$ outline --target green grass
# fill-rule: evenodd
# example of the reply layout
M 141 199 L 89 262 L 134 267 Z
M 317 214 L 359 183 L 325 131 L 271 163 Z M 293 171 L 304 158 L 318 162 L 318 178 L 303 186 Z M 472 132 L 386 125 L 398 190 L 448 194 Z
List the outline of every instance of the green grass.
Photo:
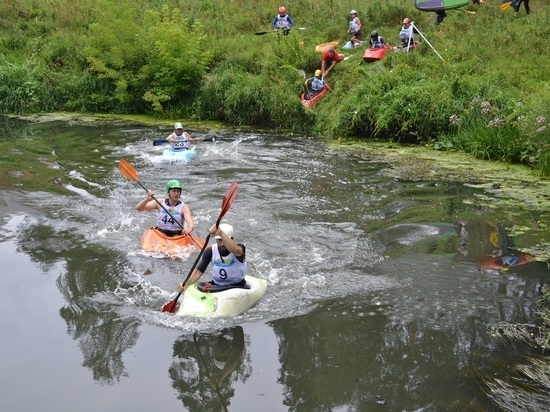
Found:
M 479 157 L 525 164 L 550 177 L 550 92 L 548 84 L 547 41 L 550 36 L 550 4 L 536 2 L 530 15 L 513 16 L 512 10 L 499 11 L 496 4 L 468 7 L 475 15 L 453 10 L 438 28 L 433 26 L 434 14 L 416 11 L 411 0 L 376 0 L 362 5 L 349 1 L 318 2 L 301 0 L 286 5 L 297 27 L 305 28 L 280 37 L 273 33 L 259 36 L 253 33 L 268 30 L 279 3 L 201 0 L 138 1 L 132 0 L 79 0 L 17 1 L 0 0 L 0 113 L 29 113 L 43 111 L 64 111 L 151 114 L 159 118 L 183 117 L 285 129 L 305 133 L 318 132 L 326 136 L 348 136 L 427 144 L 443 150 L 463 150 Z M 358 9 L 365 35 L 375 29 L 391 44 L 399 44 L 398 34 L 403 18 L 410 16 L 427 41 L 414 53 L 389 53 L 380 63 L 362 62 L 363 49 L 343 51 L 352 57 L 335 66 L 328 79 L 334 92 L 327 95 L 313 110 L 306 111 L 297 100 L 303 89 L 303 71 L 309 76 L 320 66 L 320 55 L 313 50 L 316 44 L 337 40 L 345 44 L 348 14 L 352 8 Z

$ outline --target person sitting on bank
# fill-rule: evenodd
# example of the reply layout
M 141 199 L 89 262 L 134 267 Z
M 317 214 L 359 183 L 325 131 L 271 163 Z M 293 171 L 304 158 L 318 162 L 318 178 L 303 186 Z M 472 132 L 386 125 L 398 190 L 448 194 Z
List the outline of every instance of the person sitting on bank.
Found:
M 189 142 L 194 142 L 201 140 L 198 138 L 192 138 L 189 133 L 184 131 L 182 123 L 177 122 L 174 126 L 174 132 L 169 135 L 166 139 L 170 144 L 173 150 L 186 150 L 190 148 Z
M 414 26 L 413 22 L 408 18 L 403 19 L 403 25 L 400 31 L 399 35 L 401 39 L 402 45 L 403 48 L 414 47 L 415 43 L 414 39 L 415 35 L 419 33 Z
M 340 54 L 336 52 L 333 46 L 328 46 L 325 50 L 322 55 L 321 69 L 323 78 L 326 78 L 331 69 L 337 64 L 335 63 L 341 62 L 345 58 L 345 54 Z M 330 64 L 327 69 L 327 63 L 331 63 Z
M 314 72 L 314 76 L 309 78 L 305 80 L 306 93 L 305 97 L 307 100 L 311 99 L 317 95 L 326 87 L 328 87 L 328 84 L 326 84 L 322 75 L 322 71 L 318 69 Z
M 211 236 L 215 236 L 216 243 L 207 247 L 204 252 L 200 261 L 184 286 L 182 283 L 178 284 L 178 292 L 182 294 L 187 286 L 192 285 L 198 281 L 206 270 L 209 264 L 212 263 L 212 280 L 206 283 L 200 290 L 206 291 L 213 286 L 232 287 L 247 287 L 245 276 L 247 272 L 247 264 L 245 260 L 245 255 L 246 249 L 244 244 L 238 243 L 234 240 L 234 230 L 232 226 L 228 224 L 220 224 L 219 227 L 212 226 L 209 232 Z
M 275 16 L 272 22 L 271 26 L 274 31 L 282 30 L 283 34 L 287 35 L 293 26 L 293 22 L 290 16 L 286 13 L 286 9 L 284 6 L 280 6 L 278 10 L 279 13 Z
M 169 197 L 158 201 L 165 207 L 163 208 L 153 199 L 154 193 L 148 190 L 146 198 L 137 203 L 136 210 L 141 211 L 156 210 L 158 211 L 156 228 L 165 235 L 170 237 L 177 236 L 184 234 L 190 234 L 194 229 L 194 224 L 191 211 L 188 205 L 187 205 L 180 200 L 182 189 L 182 183 L 177 180 L 169 180 L 166 185 L 166 190 Z
M 379 34 L 377 31 L 373 31 L 370 33 L 369 44 L 369 48 L 374 49 L 380 48 L 384 48 L 385 47 L 384 40 Z

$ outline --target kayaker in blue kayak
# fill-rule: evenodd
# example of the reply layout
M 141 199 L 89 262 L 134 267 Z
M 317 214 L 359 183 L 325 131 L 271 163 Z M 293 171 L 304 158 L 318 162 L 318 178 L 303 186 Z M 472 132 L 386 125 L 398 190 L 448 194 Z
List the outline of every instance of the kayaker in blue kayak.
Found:
M 369 48 L 374 49 L 380 48 L 384 48 L 384 40 L 379 34 L 377 31 L 373 31 L 370 33 L 369 44 Z
M 315 72 L 314 76 L 309 78 L 305 80 L 306 94 L 304 97 L 307 99 L 311 99 L 320 93 L 324 88 L 328 86 L 325 82 L 322 76 L 322 71 L 318 69 Z
M 166 139 L 170 144 L 173 150 L 186 150 L 190 148 L 189 142 L 193 142 L 200 141 L 200 139 L 191 137 L 190 133 L 183 131 L 182 123 L 177 122 L 174 126 L 174 132 L 169 135 Z
M 183 293 L 186 287 L 195 283 L 200 279 L 210 263 L 212 263 L 212 280 L 201 285 L 200 289 L 204 292 L 209 291 L 214 292 L 231 287 L 246 287 L 245 276 L 247 272 L 247 265 L 245 261 L 245 255 L 246 249 L 243 243 L 237 243 L 234 239 L 234 230 L 232 226 L 228 224 L 220 224 L 219 227 L 213 226 L 210 229 L 210 235 L 215 237 L 216 243 L 206 248 L 199 263 L 189 278 L 184 288 L 182 283 L 178 284 L 178 289 L 179 293 Z
M 293 22 L 290 16 L 286 13 L 286 9 L 284 6 L 280 6 L 278 10 L 279 13 L 275 16 L 272 22 L 271 26 L 274 31 L 281 30 L 285 36 L 287 35 L 293 26 Z
M 163 209 L 154 198 L 154 193 L 148 189 L 146 198 L 137 203 L 136 210 L 143 211 L 158 210 L 157 223 L 157 229 L 168 237 L 178 236 L 182 234 L 190 234 L 194 229 L 194 224 L 191 211 L 188 205 L 184 203 L 180 200 L 182 189 L 182 183 L 177 180 L 169 180 L 166 185 L 166 190 L 169 197 L 158 201 L 165 207 Z

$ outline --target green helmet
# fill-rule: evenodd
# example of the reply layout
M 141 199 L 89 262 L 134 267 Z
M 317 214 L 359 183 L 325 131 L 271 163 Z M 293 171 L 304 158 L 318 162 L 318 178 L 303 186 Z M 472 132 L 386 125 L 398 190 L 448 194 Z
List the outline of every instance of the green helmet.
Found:
M 176 180 L 171 180 L 167 182 L 166 187 L 166 191 L 168 192 L 172 189 L 178 189 L 182 190 L 182 184 L 180 181 Z

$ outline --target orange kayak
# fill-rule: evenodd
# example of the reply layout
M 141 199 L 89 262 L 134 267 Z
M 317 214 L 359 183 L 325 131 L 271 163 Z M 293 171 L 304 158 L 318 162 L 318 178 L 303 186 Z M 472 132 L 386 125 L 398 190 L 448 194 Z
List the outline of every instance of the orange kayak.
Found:
M 333 41 L 331 42 L 320 44 L 315 47 L 315 51 L 318 52 L 324 52 L 327 47 L 331 46 L 335 48 L 339 43 L 339 41 Z
M 183 235 L 171 237 L 168 237 L 158 230 L 154 228 L 148 228 L 143 234 L 141 240 L 141 245 L 144 251 L 155 253 L 159 253 L 169 255 L 178 255 L 184 248 L 195 247 L 198 251 L 204 246 L 205 239 L 187 235 Z

